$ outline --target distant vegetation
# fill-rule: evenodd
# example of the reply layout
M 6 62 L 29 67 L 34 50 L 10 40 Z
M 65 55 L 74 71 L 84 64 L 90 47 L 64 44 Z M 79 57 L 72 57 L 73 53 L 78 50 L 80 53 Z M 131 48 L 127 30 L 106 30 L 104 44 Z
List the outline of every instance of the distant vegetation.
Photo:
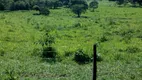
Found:
M 10 11 L 19 10 L 31 10 L 36 9 L 34 10 L 39 10 L 40 14 L 47 15 L 49 15 L 50 12 L 49 9 L 56 9 L 60 7 L 64 7 L 63 6 L 67 8 L 71 8 L 72 11 L 80 17 L 81 13 L 87 11 L 89 4 L 91 9 L 92 7 L 94 12 L 94 9 L 98 7 L 98 2 L 95 0 L 94 0 L 88 4 L 86 0 L 0 0 L 1 4 L 0 2 L 0 10 L 12 10 Z
M 117 1 L 115 2 L 119 5 L 125 4 L 124 5 L 130 4 L 128 3 L 132 4 L 133 7 L 136 7 L 137 5 L 142 6 L 142 0 L 108 0 L 111 1 Z

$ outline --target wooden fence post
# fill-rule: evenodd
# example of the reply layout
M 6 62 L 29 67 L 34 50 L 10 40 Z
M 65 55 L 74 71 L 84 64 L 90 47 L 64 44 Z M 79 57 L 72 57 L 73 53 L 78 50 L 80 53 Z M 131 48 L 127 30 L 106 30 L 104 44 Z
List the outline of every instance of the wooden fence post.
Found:
M 93 47 L 93 80 L 96 80 L 97 74 L 97 65 L 96 63 L 97 59 L 96 61 L 97 57 L 97 44 L 94 44 Z

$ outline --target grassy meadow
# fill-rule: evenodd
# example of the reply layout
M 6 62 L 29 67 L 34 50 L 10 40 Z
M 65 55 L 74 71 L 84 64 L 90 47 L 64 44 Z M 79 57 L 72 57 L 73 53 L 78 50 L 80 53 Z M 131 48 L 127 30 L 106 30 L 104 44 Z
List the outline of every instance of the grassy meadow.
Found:
M 103 60 L 97 63 L 97 80 L 142 80 L 142 8 L 122 7 L 118 7 L 114 4 L 106 1 L 101 1 L 103 2 L 99 2 L 99 8 L 92 12 L 89 10 L 85 13 L 81 15 L 81 18 L 76 18 L 76 15 L 72 13 L 70 9 L 67 8 L 51 9 L 51 13 L 49 16 L 37 15 L 32 15 L 39 12 L 34 10 L 26 11 L 0 11 L 0 80 L 92 80 L 92 63 L 80 65 L 73 60 L 74 52 L 79 49 L 82 49 L 87 55 L 92 56 L 93 54 L 93 50 L 92 46 L 96 43 L 98 44 L 97 50 Z M 47 32 L 50 36 L 52 40 L 53 37 L 54 43 L 51 45 L 56 49 L 57 53 L 58 61 L 55 62 L 43 60 L 41 56 L 46 38 Z

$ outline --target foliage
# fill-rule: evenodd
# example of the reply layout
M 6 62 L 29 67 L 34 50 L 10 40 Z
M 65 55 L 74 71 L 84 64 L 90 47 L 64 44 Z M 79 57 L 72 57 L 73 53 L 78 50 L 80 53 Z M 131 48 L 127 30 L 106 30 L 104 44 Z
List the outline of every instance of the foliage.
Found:
M 87 64 L 83 65 L 78 65 L 73 59 L 75 53 L 77 49 L 83 49 L 83 53 L 89 56 L 93 54 L 92 45 L 97 42 L 101 39 L 97 40 L 97 39 L 103 37 L 102 35 L 106 36 L 107 41 L 98 43 L 100 44 L 97 47 L 98 52 L 101 53 L 101 58 L 104 59 L 100 62 L 97 62 L 97 80 L 141 80 L 142 78 L 141 73 L 142 75 L 141 65 L 142 67 L 142 51 L 141 53 L 142 47 L 141 29 L 142 21 L 140 17 L 142 14 L 141 8 L 116 7 L 114 2 L 100 1 L 99 4 L 99 8 L 94 12 L 87 11 L 84 15 L 89 17 L 87 18 L 74 18 L 70 16 L 75 15 L 67 8 L 63 7 L 59 9 L 50 10 L 52 14 L 51 13 L 49 17 L 45 16 L 37 16 L 31 15 L 37 11 L 33 10 L 25 11 L 14 11 L 10 12 L 4 11 L 0 11 L 0 53 L 2 53 L 0 57 L 0 80 L 4 80 L 12 78 L 24 80 L 92 80 L 92 63 Z M 43 62 L 43 59 L 48 60 L 48 58 L 42 58 L 39 56 L 43 55 L 43 49 L 48 46 L 43 44 L 46 42 L 46 34 L 50 28 L 50 35 L 55 38 L 54 42 L 51 46 L 57 51 L 56 59 L 59 57 L 63 58 L 61 62 L 51 63 L 47 62 Z M 127 36 L 130 41 L 129 43 L 125 43 L 124 40 Z M 11 72 L 13 70 L 7 67 L 14 67 L 14 72 Z M 10 73 L 7 73 L 6 69 L 11 70 Z M 112 20 L 112 21 L 109 21 L 108 18 Z M 34 52 L 36 54 L 33 56 Z M 135 53 L 128 53 L 133 52 Z M 115 24 L 113 22 L 114 20 Z
M 40 8 L 39 13 L 43 15 L 49 15 L 50 13 L 49 9 L 47 8 Z
M 70 0 L 58 0 L 61 1 L 63 5 L 69 5 Z
M 56 49 L 50 46 L 49 47 L 45 47 L 43 50 L 43 55 L 42 53 L 43 58 L 56 58 L 57 54 L 57 53 Z
M 87 63 L 91 61 L 91 58 L 86 54 L 85 54 L 83 50 L 79 49 L 75 52 L 74 59 L 75 61 L 81 64 Z
M 71 8 L 74 13 L 78 15 L 79 18 L 81 14 L 81 13 L 86 11 L 86 9 L 84 9 L 84 5 L 80 4 L 82 5 L 75 4 L 77 5 L 73 5 L 72 8 Z
M 34 5 L 33 8 L 34 10 L 39 11 L 40 9 L 41 8 L 37 5 Z
M 10 6 L 13 2 L 13 0 L 0 0 L 0 10 L 7 10 L 11 7 Z
M 57 0 L 53 0 L 52 4 L 53 2 L 53 8 L 55 9 L 62 6 L 62 3 L 61 2 Z
M 85 13 L 88 8 L 87 2 L 86 2 L 83 0 L 73 0 L 71 3 L 71 9 L 74 13 L 78 15 L 79 18 L 80 16 L 81 15 L 84 11 Z
M 125 5 L 129 3 L 131 3 L 133 7 L 136 7 L 136 4 L 139 4 L 139 6 L 142 6 L 142 1 L 140 0 L 108 0 L 111 1 L 116 1 L 117 4 L 120 5 L 124 4 Z
M 15 1 L 17 2 L 13 2 L 10 8 L 10 10 L 29 10 L 30 8 L 30 7 L 29 3 L 28 3 L 24 1 Z
M 4 49 L 0 49 L 0 56 L 4 56 L 5 54 L 5 53 Z
M 93 1 L 89 3 L 89 7 L 92 8 L 93 13 L 94 11 L 94 9 L 98 8 L 98 3 L 99 5 L 98 1 L 94 0 Z

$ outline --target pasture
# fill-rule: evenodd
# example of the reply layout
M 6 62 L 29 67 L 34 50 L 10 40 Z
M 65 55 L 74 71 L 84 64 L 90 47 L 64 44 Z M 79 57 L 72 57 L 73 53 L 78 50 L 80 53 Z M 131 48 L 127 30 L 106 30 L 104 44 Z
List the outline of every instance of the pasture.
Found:
M 97 63 L 97 80 L 142 80 L 142 8 L 123 7 L 119 7 L 112 3 L 105 1 L 100 1 L 98 9 L 93 12 L 89 10 L 85 13 L 81 15 L 81 18 L 76 18 L 76 15 L 71 12 L 69 8 L 62 8 L 51 10 L 50 16 L 36 15 L 32 15 L 39 12 L 33 10 L 27 11 L 0 11 L 0 80 L 92 80 L 92 63 L 85 64 L 81 65 L 77 63 L 73 60 L 74 56 L 74 52 L 79 49 L 83 50 L 86 55 L 92 57 L 93 53 L 93 49 L 92 47 L 96 42 L 98 45 L 97 49 L 103 60 L 98 62 Z M 41 56 L 46 38 L 52 40 L 50 41 L 55 41 L 51 45 L 56 49 L 57 53 L 57 61 L 55 62 L 48 60 L 44 60 Z M 47 34 L 51 37 L 47 38 Z

